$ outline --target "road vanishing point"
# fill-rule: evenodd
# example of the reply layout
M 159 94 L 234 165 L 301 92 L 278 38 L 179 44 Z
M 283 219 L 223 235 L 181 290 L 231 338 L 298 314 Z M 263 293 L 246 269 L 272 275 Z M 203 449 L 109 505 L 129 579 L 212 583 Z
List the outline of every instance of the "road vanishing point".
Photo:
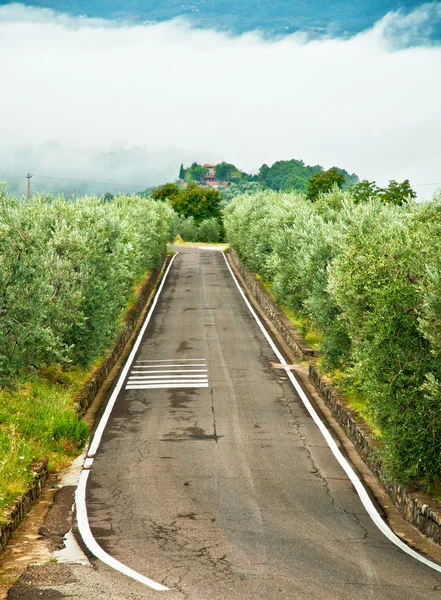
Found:
M 236 600 L 365 600 L 409 600 L 441 598 L 441 574 L 403 551 L 388 539 L 375 524 L 288 377 L 287 370 L 272 368 L 271 363 L 280 362 L 240 293 L 222 252 L 182 247 L 171 266 L 150 318 L 114 390 L 114 404 L 95 434 L 77 494 L 79 527 L 88 548 L 103 560 L 91 557 L 91 566 L 73 565 L 71 579 L 53 585 L 47 598 L 97 599 Z

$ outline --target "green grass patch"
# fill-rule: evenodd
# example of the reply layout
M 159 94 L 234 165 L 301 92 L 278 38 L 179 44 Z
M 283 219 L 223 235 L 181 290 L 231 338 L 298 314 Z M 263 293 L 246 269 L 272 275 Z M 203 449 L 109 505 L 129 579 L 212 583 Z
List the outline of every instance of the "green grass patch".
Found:
M 323 336 L 312 328 L 308 320 L 301 317 L 291 309 L 284 305 L 279 305 L 287 317 L 309 345 L 315 350 L 319 350 L 323 341 Z M 278 305 L 273 290 L 272 282 L 263 278 L 262 276 L 256 275 L 257 278 L 262 284 L 270 295 L 274 303 Z
M 83 420 L 79 420 L 73 407 L 73 399 L 80 391 L 88 375 L 88 369 L 78 369 L 65 371 L 60 367 L 51 367 L 41 371 L 31 380 L 18 382 L 15 391 L 0 391 L 0 519 L 4 508 L 11 504 L 16 497 L 24 491 L 32 479 L 32 463 L 39 460 L 44 456 L 49 456 L 49 471 L 56 471 L 70 463 L 71 459 L 79 454 L 89 434 L 87 426 Z
M 281 306 L 282 309 L 291 322 L 302 335 L 311 348 L 315 350 L 319 350 L 323 342 L 323 336 L 312 328 L 309 323 L 308 320 L 303 318 L 298 315 L 292 310 L 285 306 Z
M 348 405 L 352 409 L 365 421 L 377 439 L 381 439 L 381 431 L 375 424 L 369 409 L 369 403 L 367 398 L 363 394 L 357 385 L 346 373 L 338 369 L 336 369 L 328 374 L 332 382 L 332 385 L 341 390 Z

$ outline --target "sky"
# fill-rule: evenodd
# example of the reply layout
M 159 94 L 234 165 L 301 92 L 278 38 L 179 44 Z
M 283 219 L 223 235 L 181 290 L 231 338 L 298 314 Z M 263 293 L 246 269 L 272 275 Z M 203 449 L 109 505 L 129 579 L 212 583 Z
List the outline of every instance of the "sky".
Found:
M 429 198 L 441 184 L 441 2 L 323 2 L 254 0 L 252 7 L 243 2 L 199 0 L 189 12 L 184 0 L 150 1 L 51 2 L 35 1 L 34 6 L 0 2 L 0 180 L 7 180 L 13 193 L 25 193 L 26 173 L 33 174 L 32 189 L 43 191 L 133 191 L 176 179 L 181 163 L 231 161 L 244 171 L 255 172 L 261 164 L 294 158 L 325 167 L 337 166 L 385 186 L 389 180 L 409 179 L 421 198 Z M 68 182 L 39 176 L 101 182 L 97 184 Z

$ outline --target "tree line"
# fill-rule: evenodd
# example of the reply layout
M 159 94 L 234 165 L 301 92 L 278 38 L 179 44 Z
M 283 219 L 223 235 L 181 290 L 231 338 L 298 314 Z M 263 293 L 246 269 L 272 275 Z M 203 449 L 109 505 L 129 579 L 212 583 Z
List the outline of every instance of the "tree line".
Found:
M 262 189 L 272 189 L 278 191 L 298 191 L 306 193 L 309 180 L 312 176 L 326 172 L 320 165 L 308 166 L 301 160 L 293 160 L 277 161 L 271 166 L 264 164 L 260 167 L 258 173 L 253 175 L 241 170 L 232 163 L 222 162 L 214 166 L 216 181 L 236 185 L 250 183 L 258 183 Z M 202 183 L 209 169 L 195 161 L 190 167 L 186 168 L 181 164 L 179 172 L 179 180 L 189 183 Z M 347 187 L 358 182 L 359 178 L 354 174 L 350 174 L 345 170 L 333 166 L 332 170 L 344 178 L 343 186 Z
M 156 265 L 170 238 L 174 212 L 167 203 L 122 195 L 109 202 L 97 198 L 89 197 L 68 201 L 62 197 L 50 198 L 35 196 L 30 204 L 24 204 L 9 197 L 0 191 L 0 268 L 2 279 L 0 290 L 0 388 L 10 386 L 22 375 L 52 364 L 77 365 L 89 365 L 108 348 L 121 325 L 120 317 L 138 279 Z
M 381 442 L 380 451 L 388 472 L 403 482 L 420 482 L 429 490 L 437 489 L 441 480 L 441 421 L 440 416 L 441 380 L 441 193 L 427 203 L 414 203 L 409 184 L 392 182 L 383 190 L 361 181 L 355 191 L 342 191 L 337 187 L 311 201 L 304 194 L 263 191 L 256 195 L 237 196 L 225 210 L 224 220 L 227 238 L 245 264 L 268 281 L 278 302 L 294 313 L 303 327 L 314 330 L 321 339 L 320 368 L 338 379 L 340 385 L 358 400 Z

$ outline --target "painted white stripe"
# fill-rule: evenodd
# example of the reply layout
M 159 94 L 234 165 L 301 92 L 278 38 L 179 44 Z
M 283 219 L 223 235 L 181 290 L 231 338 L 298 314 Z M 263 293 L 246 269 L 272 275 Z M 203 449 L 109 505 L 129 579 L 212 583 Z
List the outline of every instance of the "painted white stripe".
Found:
M 88 549 L 100 560 L 109 566 L 135 580 L 150 587 L 155 590 L 160 591 L 167 591 L 167 587 L 152 580 L 140 574 L 126 566 L 105 552 L 98 544 L 92 534 L 88 520 L 87 509 L 85 500 L 87 480 L 89 476 L 90 470 L 83 470 L 80 475 L 79 483 L 76 492 L 77 520 L 80 533 Z
M 86 470 L 81 473 L 79 485 L 76 492 L 77 519 L 80 533 L 86 545 L 91 552 L 104 563 L 134 579 L 158 591 L 167 590 L 168 588 L 138 573 L 127 567 L 109 555 L 98 545 L 91 532 L 88 521 L 85 497 L 89 470 Z M 97 428 L 90 447 L 88 451 L 88 458 L 94 457 L 100 444 L 102 436 L 117 398 L 123 386 L 128 373 L 141 343 L 143 336 L 150 321 L 169 272 L 178 253 L 172 258 L 154 298 L 152 304 L 126 363 L 123 368 L 103 414 Z
M 207 379 L 207 375 L 167 375 L 166 378 L 170 380 L 174 380 L 183 381 L 190 379 Z M 157 375 L 151 376 L 146 376 L 141 375 L 137 376 L 129 376 L 128 381 L 138 380 L 145 381 L 151 380 L 153 381 L 165 378 L 162 376 Z
M 409 547 L 396 535 L 392 531 L 379 514 L 362 483 L 355 473 L 350 464 L 341 452 L 332 436 L 323 423 L 307 397 L 300 384 L 290 369 L 284 358 L 273 341 L 255 312 L 238 282 L 228 262 L 224 253 L 222 253 L 226 264 L 235 283 L 248 308 L 278 359 L 281 364 L 286 365 L 285 371 L 287 375 L 306 408 L 325 439 L 332 452 L 339 463 L 350 479 L 363 505 L 373 522 L 379 529 L 393 544 L 418 561 L 438 572 L 441 573 L 441 566 L 426 558 Z
M 160 383 L 159 382 L 154 384 L 130 384 L 126 386 L 126 390 L 143 389 L 156 389 L 189 388 L 208 388 L 209 386 L 208 382 L 204 383 L 195 382 L 193 383 L 189 382 L 183 383 L 170 383 L 168 382 Z
M 187 369 L 190 367 L 204 367 L 207 365 L 204 363 L 199 363 L 201 364 L 194 363 L 196 364 L 182 364 L 152 365 L 135 364 L 133 368 L 142 369 L 147 369 L 145 370 L 154 369 L 166 369 L 174 367 L 174 368 L 178 368 L 178 367 Z
M 157 373 L 161 374 L 172 373 L 205 373 L 209 371 L 206 369 L 195 369 L 197 370 L 189 369 L 176 369 L 172 370 L 169 369 L 165 370 L 161 370 L 147 371 L 147 373 Z M 134 370 L 130 372 L 133 374 L 146 374 L 146 371 L 139 371 L 134 369 Z
M 208 383 L 208 379 L 206 378 L 180 380 L 175 379 L 171 380 L 167 378 L 156 380 L 133 380 L 129 381 L 127 385 L 147 385 L 166 384 L 164 383 L 171 384 L 175 384 L 179 385 L 179 384 L 202 383 Z
M 180 358 L 177 358 L 173 359 L 165 359 L 157 360 L 143 359 L 135 361 L 135 363 L 143 363 L 141 362 L 150 363 L 161 363 L 186 361 L 201 362 L 206 362 L 206 359 L 202 358 L 186 358 L 178 359 Z

